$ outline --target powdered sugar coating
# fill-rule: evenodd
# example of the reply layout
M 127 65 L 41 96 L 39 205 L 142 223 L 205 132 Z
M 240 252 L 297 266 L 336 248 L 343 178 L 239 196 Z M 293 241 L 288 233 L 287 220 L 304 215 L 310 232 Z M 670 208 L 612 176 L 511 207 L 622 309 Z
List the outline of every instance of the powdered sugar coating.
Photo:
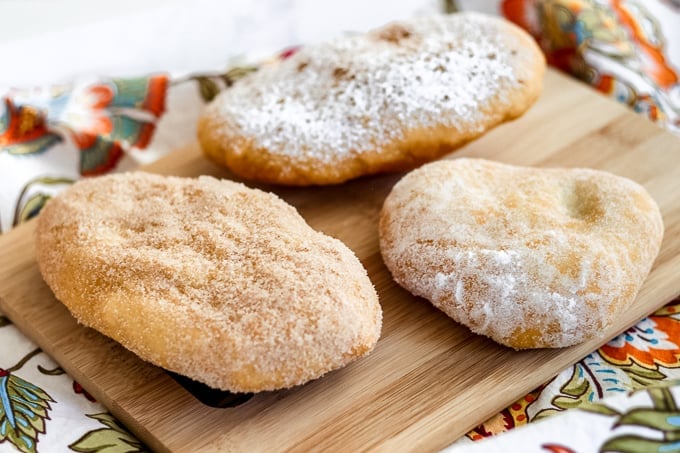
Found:
M 429 164 L 410 173 L 399 182 L 385 201 L 380 226 L 382 254 L 396 281 L 414 294 L 424 297 L 460 323 L 503 344 L 517 348 L 570 346 L 596 335 L 633 301 L 658 252 L 663 234 L 663 223 L 657 206 L 643 188 L 630 180 L 590 169 L 538 169 L 517 167 L 476 159 L 457 159 Z
M 249 152 L 273 156 L 293 167 L 292 174 L 303 173 L 310 183 L 316 181 L 304 171 L 309 167 L 315 171 L 347 161 L 366 159 L 370 171 L 375 152 L 384 152 L 383 159 L 393 165 L 408 158 L 398 153 L 389 153 L 394 144 L 411 144 L 414 135 L 431 134 L 449 150 L 504 120 L 521 114 L 538 95 L 543 68 L 543 60 L 539 50 L 526 34 L 504 20 L 473 13 L 445 16 L 422 17 L 390 24 L 367 34 L 340 38 L 324 43 L 308 45 L 285 61 L 263 68 L 222 93 L 207 109 L 200 136 L 209 156 L 221 153 L 211 148 L 223 146 L 227 166 Z M 415 155 L 432 151 L 413 149 L 407 151 Z M 281 168 L 282 182 L 286 182 L 286 168 Z
M 275 69 L 265 68 L 219 99 L 216 105 L 229 115 L 234 115 L 243 135 L 256 137 L 256 145 L 278 153 L 294 156 L 301 155 L 327 161 L 352 151 L 361 153 L 394 140 L 403 140 L 404 126 L 432 127 L 443 121 L 447 127 L 480 129 L 484 114 L 478 107 L 497 95 L 502 84 L 517 86 L 517 78 L 508 60 L 511 54 L 499 52 L 501 38 L 485 19 L 475 15 L 448 20 L 444 17 L 414 20 L 404 27 L 411 35 L 396 45 L 393 41 L 376 39 L 379 34 L 338 39 L 306 48 Z M 407 60 L 410 64 L 399 66 L 401 60 Z M 460 42 L 448 49 L 454 39 Z M 469 36 L 466 40 L 460 41 L 460 36 Z
M 132 173 L 82 180 L 48 203 L 40 215 L 36 233 L 37 257 L 41 272 L 58 299 L 66 305 L 80 322 L 101 331 L 148 361 L 215 387 L 237 392 L 269 390 L 305 383 L 368 353 L 378 341 L 381 325 L 381 312 L 376 293 L 361 263 L 343 243 L 311 229 L 293 208 L 275 196 L 236 183 L 205 177 L 195 179 L 166 177 L 142 173 Z

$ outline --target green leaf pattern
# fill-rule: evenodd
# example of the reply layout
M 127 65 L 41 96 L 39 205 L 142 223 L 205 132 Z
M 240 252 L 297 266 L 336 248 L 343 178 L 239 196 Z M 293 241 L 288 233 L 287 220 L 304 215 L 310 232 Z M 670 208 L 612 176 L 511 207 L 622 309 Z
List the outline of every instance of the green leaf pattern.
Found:
M 628 375 L 631 380 L 632 389 L 642 389 L 650 386 L 659 385 L 662 380 L 666 379 L 666 375 L 662 373 L 659 369 L 646 368 L 632 361 L 632 364 L 627 366 L 620 366 L 619 368 Z
M 200 96 L 204 102 L 210 102 L 224 89 L 230 87 L 239 80 L 258 69 L 256 66 L 237 66 L 224 73 L 216 75 L 200 75 L 194 76 L 191 78 L 197 82 Z
M 45 177 L 39 177 L 27 182 L 22 189 L 18 197 L 15 208 L 13 224 L 15 226 L 28 220 L 36 216 L 42 208 L 52 197 L 56 191 L 74 182 L 74 180 L 69 178 Z
M 5 370 L 0 370 L 0 443 L 8 441 L 24 453 L 36 452 L 38 434 L 45 433 L 45 419 L 49 419 L 48 412 L 51 408 L 49 403 L 54 401 L 47 393 L 33 384 Z
M 674 443 L 670 444 L 660 440 L 647 439 L 632 435 L 624 435 L 610 440 L 603 445 L 599 451 L 604 452 L 631 453 L 639 453 L 662 452 L 667 453 L 680 452 L 680 443 Z
M 617 421 L 617 425 L 635 425 L 658 430 L 666 433 L 678 431 L 679 427 L 678 421 L 680 418 L 678 412 L 657 410 L 652 408 L 635 408 L 623 414 Z
M 15 374 L 15 372 L 25 367 L 30 360 L 43 352 L 37 347 L 24 355 L 15 365 L 5 369 L 0 368 L 0 444 L 7 443 L 22 453 L 38 453 L 39 435 L 46 434 L 46 421 L 50 419 L 49 414 L 52 405 L 55 401 L 45 390 Z M 127 453 L 148 451 L 145 446 L 130 433 L 109 413 L 104 412 L 86 416 L 100 422 L 105 427 L 89 431 L 69 446 L 72 450 L 80 452 Z M 36 369 L 44 376 L 59 376 L 65 374 L 59 366 L 49 369 L 37 363 Z M 4 316 L 0 315 L 0 327 L 11 325 L 10 321 Z
M 146 447 L 124 428 L 114 417 L 107 413 L 91 414 L 87 416 L 98 421 L 106 427 L 88 432 L 69 446 L 71 450 L 82 453 L 124 453 L 143 452 L 147 451 Z
M 540 411 L 535 415 L 534 419 L 541 419 L 565 410 L 590 405 L 592 406 L 591 411 L 600 411 L 608 415 L 606 407 L 592 405 L 594 401 L 598 401 L 607 396 L 623 393 L 631 386 L 629 377 L 622 371 L 606 365 L 598 353 L 594 352 L 573 366 L 571 370 L 571 376 L 552 400 L 550 406 Z
M 27 142 L 14 144 L 0 149 L 0 151 L 4 150 L 11 155 L 22 156 L 37 154 L 45 151 L 51 147 L 63 141 L 62 137 L 53 133 L 48 133 L 43 136 Z
M 198 76 L 194 78 L 198 82 L 200 96 L 205 102 L 209 102 L 213 100 L 217 95 L 220 91 L 220 88 L 215 81 L 208 77 L 204 76 Z

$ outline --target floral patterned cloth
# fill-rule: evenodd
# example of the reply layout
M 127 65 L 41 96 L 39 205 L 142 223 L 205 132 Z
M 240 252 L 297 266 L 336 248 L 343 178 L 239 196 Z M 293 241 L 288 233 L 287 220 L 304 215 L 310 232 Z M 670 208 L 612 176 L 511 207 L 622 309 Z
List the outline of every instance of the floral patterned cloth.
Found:
M 138 165 L 150 162 L 167 153 L 179 143 L 188 143 L 195 139 L 196 119 L 204 103 L 255 67 L 237 67 L 223 74 L 211 75 L 199 75 L 171 80 L 168 74 L 157 74 L 138 78 L 82 80 L 71 85 L 27 90 L 9 90 L 0 101 L 0 201 L 0 233 L 35 216 L 46 201 L 58 191 L 79 178 L 132 169 Z M 167 113 L 167 105 L 182 106 Z
M 454 449 L 455 453 L 505 453 L 509 451 L 553 453 L 618 452 L 644 453 L 659 452 L 677 452 L 680 448 L 680 381 L 669 381 L 666 386 L 649 386 L 634 392 L 608 398 L 596 403 L 583 403 L 576 409 L 555 417 L 532 424 L 530 429 L 516 429 L 492 442 L 479 442 Z
M 502 9 L 505 16 L 530 32 L 538 41 L 547 57 L 548 63 L 577 77 L 604 93 L 627 105 L 675 133 L 680 134 L 680 0 L 657 1 L 611 0 L 503 0 Z
M 0 94 L 0 231 L 5 231 L 35 216 L 47 200 L 78 178 L 134 168 L 194 139 L 196 118 L 204 103 L 257 67 L 239 65 L 228 71 L 179 78 L 164 73 L 135 78 L 105 78 L 77 80 L 71 84 L 46 88 L 13 90 Z M 675 451 L 680 449 L 680 385 L 673 380 L 680 379 L 680 299 L 675 300 L 467 434 L 452 449 L 565 452 L 588 451 Z M 677 70 L 680 55 L 680 21 L 680 6 L 677 1 L 557 0 L 505 0 L 499 4 L 504 15 L 530 31 L 544 49 L 550 63 L 578 77 L 676 133 L 680 133 L 680 87 Z M 0 451 L 73 451 L 90 452 L 141 451 L 146 448 L 31 341 L 22 336 L 6 317 L 0 316 L 0 344 L 13 344 L 11 348 L 0 348 Z M 511 430 L 512 434 L 478 443 L 471 442 Z M 293 49 L 283 52 L 275 58 L 287 58 Z M 530 423 L 528 429 L 512 430 Z M 558 417 L 551 416 L 578 407 Z

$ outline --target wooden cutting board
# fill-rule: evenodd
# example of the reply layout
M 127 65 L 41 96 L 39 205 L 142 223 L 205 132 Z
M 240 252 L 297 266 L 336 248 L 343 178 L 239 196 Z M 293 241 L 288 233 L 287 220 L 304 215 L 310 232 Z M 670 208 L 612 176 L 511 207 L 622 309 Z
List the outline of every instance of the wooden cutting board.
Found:
M 203 405 L 164 371 L 145 363 L 110 340 L 92 330 L 78 326 L 43 283 L 34 260 L 32 241 L 33 222 L 19 227 L 0 238 L 0 308 L 67 371 L 153 449 L 180 451 L 336 450 L 432 451 L 445 447 L 479 423 L 533 389 L 680 293 L 680 140 L 587 87 L 551 71 L 546 76 L 544 96 L 523 118 L 500 127 L 457 152 L 453 156 L 476 156 L 522 165 L 600 168 L 641 182 L 660 204 L 667 232 L 659 257 L 635 304 L 616 321 L 616 325 L 584 344 L 560 350 L 513 351 L 471 333 L 429 305 L 396 286 L 383 264 L 378 250 L 377 217 L 385 196 L 402 174 L 364 178 L 338 186 L 322 188 L 263 188 L 274 191 L 297 208 L 312 226 L 344 241 L 360 257 L 379 293 L 384 312 L 384 326 L 381 340 L 372 355 L 307 385 L 284 391 L 259 394 L 237 407 L 218 409 Z M 187 176 L 206 174 L 229 178 L 229 174 L 202 158 L 197 146 L 188 146 L 149 167 L 150 172 Z

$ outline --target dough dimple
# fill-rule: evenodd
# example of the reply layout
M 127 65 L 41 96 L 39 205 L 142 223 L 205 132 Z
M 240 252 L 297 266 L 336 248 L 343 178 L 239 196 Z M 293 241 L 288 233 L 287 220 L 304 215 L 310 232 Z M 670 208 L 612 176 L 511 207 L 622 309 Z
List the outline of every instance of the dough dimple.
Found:
M 411 168 L 447 153 L 503 122 L 519 116 L 531 106 L 541 92 L 545 63 L 540 49 L 528 34 L 507 21 L 474 13 L 463 13 L 443 16 L 422 17 L 392 23 L 368 33 L 305 46 L 288 59 L 262 68 L 223 92 L 209 105 L 199 121 L 198 134 L 204 152 L 208 157 L 243 177 L 264 182 L 294 185 L 318 185 L 339 183 L 359 176 Z
M 410 173 L 397 183 L 385 201 L 380 218 L 380 248 L 385 262 L 396 281 L 414 294 L 426 298 L 455 320 L 502 344 L 516 348 L 561 347 L 575 344 L 597 335 L 634 300 L 658 253 L 663 235 L 663 223 L 657 205 L 643 188 L 630 180 L 604 172 L 588 169 L 543 169 L 512 166 L 480 159 L 463 158 L 428 164 Z
M 370 352 L 380 336 L 382 314 L 375 291 L 361 263 L 344 244 L 309 227 L 294 208 L 275 196 L 237 183 L 206 177 L 196 179 L 158 176 L 139 172 L 82 180 L 48 203 L 39 217 L 36 233 L 37 260 L 46 283 L 79 321 L 113 338 L 147 361 L 215 387 L 235 392 L 253 392 L 289 387 L 307 382 Z

